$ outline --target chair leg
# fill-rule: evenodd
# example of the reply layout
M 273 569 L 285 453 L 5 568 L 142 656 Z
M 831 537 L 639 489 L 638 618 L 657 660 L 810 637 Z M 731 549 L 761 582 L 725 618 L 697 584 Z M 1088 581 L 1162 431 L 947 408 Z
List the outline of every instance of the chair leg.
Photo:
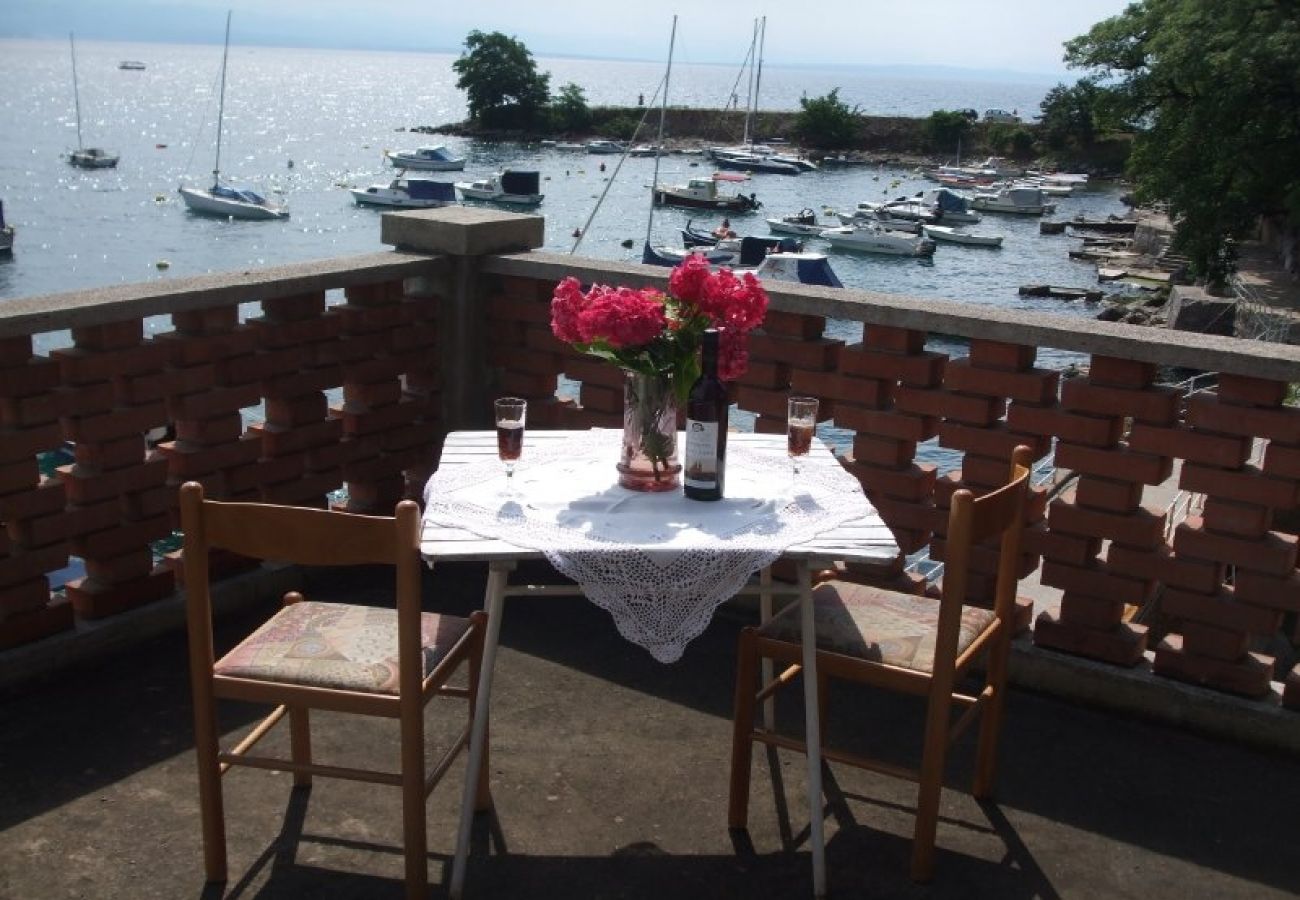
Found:
M 755 689 L 758 673 L 758 658 L 755 632 L 751 627 L 741 631 L 739 640 L 733 720 L 733 739 L 731 761 L 728 815 L 729 826 L 733 828 L 746 828 L 747 822 L 751 779 L 754 717 L 756 708 Z
M 220 883 L 227 881 L 227 858 L 223 800 L 216 716 L 211 691 L 203 692 L 203 697 L 196 688 L 195 725 L 195 737 L 200 810 L 204 849 L 205 874 L 208 881 Z
M 289 710 L 291 747 L 291 757 L 294 763 L 308 766 L 312 761 L 312 756 L 309 717 L 309 709 L 301 706 L 291 706 Z M 312 786 L 312 774 L 305 772 L 294 772 L 294 786 Z
M 469 725 L 472 729 L 474 712 L 477 707 L 479 680 L 483 653 L 483 630 L 480 626 L 478 636 L 471 646 L 468 661 L 468 697 L 467 712 Z M 482 754 L 476 788 L 475 805 L 475 812 L 484 812 L 492 809 L 493 803 L 490 791 L 489 762 L 490 740 L 490 720 L 486 726 L 482 750 Z
M 1010 630 L 1005 628 L 991 647 L 987 665 L 986 684 L 992 688 L 992 694 L 986 706 L 981 712 L 981 717 L 975 774 L 972 793 L 978 800 L 992 799 L 997 772 L 999 739 L 1005 711 L 1005 698 L 1010 640 Z
M 408 900 L 426 900 L 428 882 L 427 859 L 426 805 L 424 756 L 423 709 L 418 697 L 403 707 L 401 717 L 401 755 L 403 830 L 406 893 Z
M 911 866 L 911 879 L 923 883 L 931 880 L 933 873 L 933 862 L 948 736 L 950 690 L 933 691 L 928 704 L 923 753 L 920 771 L 917 812 L 914 835 Z

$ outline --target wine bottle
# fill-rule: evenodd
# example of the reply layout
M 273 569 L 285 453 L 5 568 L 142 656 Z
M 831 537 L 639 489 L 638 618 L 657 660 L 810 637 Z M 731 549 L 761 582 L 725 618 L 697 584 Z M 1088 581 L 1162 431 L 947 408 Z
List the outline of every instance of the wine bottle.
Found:
M 718 377 L 719 330 L 710 328 L 703 332 L 701 356 L 701 375 L 692 386 L 687 400 L 684 466 L 684 492 L 686 497 L 695 500 L 720 500 L 724 496 L 725 462 L 729 404 L 726 388 Z

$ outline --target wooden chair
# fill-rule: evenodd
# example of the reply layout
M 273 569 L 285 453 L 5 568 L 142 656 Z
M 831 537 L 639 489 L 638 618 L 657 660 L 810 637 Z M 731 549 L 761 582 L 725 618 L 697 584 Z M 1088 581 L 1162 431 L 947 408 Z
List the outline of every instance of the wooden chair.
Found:
M 187 614 L 206 875 L 209 881 L 222 882 L 228 877 L 221 777 L 234 765 L 295 772 L 294 785 L 310 785 L 314 775 L 398 786 L 402 793 L 406 892 L 409 898 L 423 898 L 427 891 L 425 800 L 462 747 L 468 747 L 469 725 L 425 777 L 424 707 L 439 694 L 466 698 L 472 719 L 486 615 L 479 611 L 466 618 L 420 612 L 419 506 L 408 500 L 397 505 L 395 518 L 365 516 L 303 508 L 206 500 L 201 485 L 191 482 L 181 488 Z M 209 550 L 218 548 L 261 559 L 317 566 L 385 564 L 396 569 L 396 609 L 308 601 L 291 592 L 281 610 L 219 660 L 214 661 L 209 576 Z M 400 732 L 399 771 L 390 772 L 313 763 L 309 727 L 310 708 L 398 719 Z M 276 704 L 275 710 L 232 750 L 220 750 L 215 705 L 218 698 Z M 248 752 L 288 712 L 292 759 L 255 756 Z M 486 761 L 477 786 L 476 807 L 489 807 Z M 446 682 L 463 663 L 468 663 L 469 687 L 451 687 Z
M 969 490 L 958 490 L 952 497 L 941 600 L 850 583 L 830 580 L 813 591 L 819 680 L 841 678 L 926 697 L 927 710 L 920 767 L 908 768 L 824 747 L 825 759 L 916 781 L 919 789 L 911 868 L 912 879 L 927 882 L 932 875 L 938 811 L 947 747 L 982 712 L 973 794 L 981 799 L 992 795 L 1015 607 L 1019 547 L 1032 451 L 1022 445 L 1013 452 L 1010 483 L 976 500 Z M 755 708 L 799 674 L 801 655 L 799 606 L 796 602 L 758 628 L 746 628 L 740 635 L 730 783 L 729 824 L 733 829 L 747 826 L 753 742 L 806 752 L 804 742 L 755 725 Z M 1001 535 L 994 609 L 963 607 L 972 546 Z M 954 686 L 984 650 L 987 654 L 985 685 L 976 697 L 957 693 Z M 788 668 L 755 694 L 761 656 L 775 659 Z M 965 709 L 953 724 L 952 707 Z M 825 703 L 824 682 L 819 693 Z

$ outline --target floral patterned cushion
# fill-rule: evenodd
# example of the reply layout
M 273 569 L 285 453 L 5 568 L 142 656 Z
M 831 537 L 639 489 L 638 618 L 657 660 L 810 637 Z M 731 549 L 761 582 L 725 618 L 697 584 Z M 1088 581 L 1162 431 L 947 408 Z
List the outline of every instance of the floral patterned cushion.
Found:
M 397 614 L 394 609 L 308 601 L 302 601 L 285 607 L 216 663 L 215 672 L 219 675 L 382 694 L 398 693 L 398 637 Z M 468 619 L 425 613 L 421 617 L 424 675 L 433 669 L 469 628 Z
M 844 581 L 828 581 L 813 591 L 815 629 L 819 649 L 924 672 L 932 671 L 940 605 L 937 599 L 899 593 Z M 761 636 L 793 642 L 801 641 L 799 604 L 794 602 L 758 630 Z M 968 647 L 995 617 L 992 610 L 964 606 L 958 640 L 958 654 Z

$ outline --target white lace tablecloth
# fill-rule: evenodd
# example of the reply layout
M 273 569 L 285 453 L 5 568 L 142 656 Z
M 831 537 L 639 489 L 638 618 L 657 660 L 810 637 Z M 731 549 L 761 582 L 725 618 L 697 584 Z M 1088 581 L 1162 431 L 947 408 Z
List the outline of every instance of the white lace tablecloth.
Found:
M 596 430 L 526 447 L 515 472 L 513 494 L 505 495 L 504 465 L 495 458 L 439 469 L 425 489 L 425 519 L 432 524 L 460 529 L 541 552 L 557 570 L 577 582 L 590 600 L 610 612 L 620 633 L 665 663 L 679 659 L 686 644 L 703 631 L 717 606 L 736 594 L 753 574 L 774 561 L 789 547 L 806 542 L 871 510 L 857 481 L 838 465 L 806 465 L 794 484 L 788 459 L 757 453 L 737 441 L 728 447 L 726 498 L 715 502 L 690 501 L 679 490 L 655 495 L 619 488 L 614 464 L 619 456 L 621 431 Z

